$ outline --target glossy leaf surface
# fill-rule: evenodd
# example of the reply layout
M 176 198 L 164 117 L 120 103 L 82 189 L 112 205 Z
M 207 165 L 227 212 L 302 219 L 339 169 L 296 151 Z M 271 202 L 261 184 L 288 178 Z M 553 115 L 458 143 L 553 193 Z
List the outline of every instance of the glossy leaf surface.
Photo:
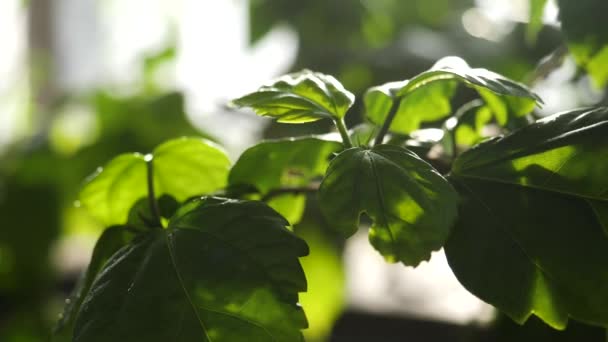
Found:
M 326 118 L 341 119 L 354 102 L 354 95 L 345 89 L 340 82 L 331 76 L 308 70 L 301 71 L 283 76 L 274 81 L 269 85 L 261 87 L 258 91 L 251 93 L 233 101 L 234 105 L 241 107 L 251 107 L 258 115 L 276 118 L 279 122 L 292 123 L 301 123 L 314 121 Z
M 103 268 L 108 260 L 121 248 L 128 244 L 133 237 L 132 233 L 119 226 L 115 226 L 105 230 L 99 238 L 93 251 L 90 263 L 67 302 L 60 319 L 55 329 L 53 341 L 72 341 L 72 332 L 75 320 L 82 305 L 84 299 L 90 290 L 96 277 Z
M 214 341 L 302 341 L 301 330 L 307 325 L 303 311 L 298 304 L 298 293 L 306 290 L 306 282 L 298 258 L 308 253 L 307 245 L 284 227 L 289 223 L 262 202 L 248 202 L 211 198 L 205 198 L 182 206 L 170 221 L 168 229 L 159 229 L 139 237 L 112 257 L 94 282 L 91 290 L 85 299 L 75 325 L 74 342 L 117 341 Z
M 153 153 L 154 184 L 156 191 L 155 195 L 159 197 L 164 194 L 168 194 L 181 201 L 193 196 L 210 193 L 224 187 L 226 183 L 230 162 L 225 153 L 214 144 L 206 140 L 198 138 L 179 138 L 167 142 L 157 147 Z M 80 194 L 80 201 L 92 215 L 108 224 L 122 224 L 126 222 L 130 208 L 141 198 L 147 196 L 147 161 L 143 155 L 135 153 L 121 155 L 115 158 L 104 167 L 99 169 L 85 184 Z
M 255 187 L 262 197 L 273 191 L 283 188 L 307 186 L 314 178 L 322 176 L 325 172 L 332 154 L 342 149 L 342 144 L 334 141 L 330 141 L 312 137 L 304 138 L 269 141 L 263 142 L 247 150 L 243 153 L 230 171 L 229 180 L 229 185 L 250 185 Z M 292 223 L 297 223 L 302 215 L 305 203 L 305 194 L 281 194 L 270 199 L 269 205 L 286 217 Z
M 448 260 L 457 277 L 465 287 L 482 299 L 496 306 L 521 324 L 533 313 L 553 327 L 560 329 L 565 327 L 569 317 L 591 324 L 608 326 L 608 295 L 605 290 L 605 284 L 608 280 L 608 237 L 605 230 L 605 217 L 608 200 L 608 110 L 604 108 L 579 110 L 550 116 L 510 135 L 483 143 L 461 155 L 455 162 L 450 180 L 458 190 L 462 199 L 459 210 L 459 217 L 446 245 Z
M 374 221 L 370 231 L 370 242 L 387 260 L 393 262 L 400 261 L 407 265 L 417 266 L 421 261 L 429 259 L 431 252 L 442 247 L 456 214 L 456 194 L 446 180 L 428 164 L 412 152 L 399 146 L 389 145 L 378 145 L 372 149 L 352 148 L 340 153 L 331 163 L 319 190 L 320 207 L 332 227 L 347 236 L 354 234 L 358 228 L 360 215 L 365 212 Z
M 396 116 L 390 128 L 393 131 L 406 134 L 419 128 L 421 123 L 441 119 L 451 113 L 450 101 L 454 93 L 456 83 L 460 82 L 479 91 L 484 96 L 483 92 L 506 97 L 509 101 L 503 106 L 512 105 L 517 117 L 528 113 L 533 109 L 536 102 L 542 103 L 541 99 L 524 85 L 509 79 L 503 76 L 483 68 L 472 68 L 461 58 L 452 56 L 441 59 L 428 70 L 406 81 L 388 83 L 378 87 L 370 88 L 364 98 L 367 117 L 376 124 L 382 124 L 389 113 L 394 101 L 400 101 Z M 507 106 L 503 111 L 510 110 Z

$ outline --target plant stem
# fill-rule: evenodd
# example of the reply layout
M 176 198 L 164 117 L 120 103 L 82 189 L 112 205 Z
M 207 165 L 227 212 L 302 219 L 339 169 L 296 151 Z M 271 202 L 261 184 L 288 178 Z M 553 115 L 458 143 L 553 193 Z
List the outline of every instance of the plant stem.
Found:
M 153 157 L 151 154 L 147 154 L 144 159 L 146 161 L 147 169 L 148 198 L 150 210 L 153 216 L 153 222 L 158 228 L 162 227 L 160 210 L 158 204 L 156 200 L 154 188 L 154 178 L 153 161 Z
M 401 98 L 397 97 L 393 97 L 393 103 L 389 112 L 379 132 L 374 141 L 374 145 L 378 145 L 382 143 L 386 134 L 388 133 L 391 124 L 396 115 L 401 102 Z
M 349 135 L 344 121 L 343 118 L 338 119 L 334 120 L 334 122 L 342 138 L 343 143 L 346 148 L 350 148 L 354 146 L 353 145 Z

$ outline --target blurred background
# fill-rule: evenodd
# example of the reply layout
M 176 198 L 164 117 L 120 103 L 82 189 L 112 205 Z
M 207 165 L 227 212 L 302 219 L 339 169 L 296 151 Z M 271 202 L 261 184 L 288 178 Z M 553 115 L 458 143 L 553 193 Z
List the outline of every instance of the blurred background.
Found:
M 167 139 L 185 135 L 200 135 L 223 144 L 234 161 L 241 152 L 261 139 L 329 132 L 329 122 L 290 126 L 231 109 L 225 104 L 280 74 L 306 68 L 334 75 L 350 90 L 360 96 L 369 86 L 409 78 L 431 66 L 437 59 L 450 55 L 460 56 L 476 67 L 484 67 L 529 84 L 546 101 L 540 115 L 604 101 L 607 95 L 596 87 L 566 54 L 555 2 L 548 1 L 533 29 L 539 32 L 535 40 L 528 25 L 532 0 L 493 1 L 489 0 L 221 0 L 0 0 L 0 262 L 0 342 L 46 341 L 67 297 L 88 261 L 93 246 L 103 227 L 78 206 L 77 195 L 83 180 L 102 164 L 121 152 L 146 152 Z M 294 229 L 311 245 L 311 255 L 302 260 L 309 279 L 309 292 L 301 296 L 311 327 L 305 331 L 308 341 L 604 341 L 605 331 L 573 322 L 565 332 L 552 331 L 534 318 L 521 328 L 464 290 L 452 274 L 442 252 L 435 253 L 431 261 L 415 269 L 388 264 L 369 246 L 365 232 L 343 242 L 328 233 L 312 196 L 304 218 Z M 362 121 L 359 101 L 347 119 L 349 127 Z

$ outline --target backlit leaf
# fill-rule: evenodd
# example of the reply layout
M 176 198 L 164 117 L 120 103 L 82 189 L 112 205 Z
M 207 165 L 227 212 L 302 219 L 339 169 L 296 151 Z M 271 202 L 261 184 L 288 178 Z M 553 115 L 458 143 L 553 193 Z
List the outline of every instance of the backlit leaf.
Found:
M 292 123 L 301 123 L 314 121 L 326 118 L 341 119 L 354 102 L 354 95 L 345 89 L 340 82 L 331 76 L 307 70 L 282 76 L 269 85 L 261 87 L 258 91 L 251 93 L 233 101 L 233 104 L 239 107 L 251 107 L 258 115 L 276 118 L 279 122 Z
M 154 183 L 157 197 L 167 194 L 181 201 L 193 196 L 210 193 L 224 187 L 226 183 L 230 162 L 226 154 L 213 143 L 199 138 L 179 138 L 167 142 L 157 147 L 152 154 L 152 160 L 154 167 Z M 121 155 L 115 158 L 89 178 L 80 194 L 80 201 L 92 215 L 109 225 L 114 224 L 125 224 L 130 208 L 141 198 L 147 196 L 147 160 L 142 154 L 134 153 Z
M 370 233 L 370 242 L 387 260 L 393 262 L 400 261 L 407 265 L 417 266 L 421 261 L 429 259 L 431 252 L 442 247 L 456 214 L 456 193 L 443 177 L 428 164 L 412 152 L 402 147 L 391 145 L 378 145 L 371 149 L 353 148 L 343 151 L 331 162 L 319 191 L 320 207 L 331 227 L 347 236 L 354 234 L 358 228 L 360 215 L 365 212 L 373 221 Z
M 446 245 L 448 260 L 457 277 L 465 287 L 482 299 L 494 305 L 518 322 L 523 323 L 533 313 L 555 328 L 564 329 L 569 317 L 591 324 L 608 326 L 608 293 L 604 290 L 608 278 L 608 237 L 605 230 L 608 191 L 608 108 L 579 110 L 553 115 L 502 138 L 494 139 L 479 145 L 462 154 L 454 164 L 450 179 L 462 197 L 459 212 L 459 217 Z
M 255 187 L 262 197 L 266 195 L 271 191 L 283 188 L 307 186 L 314 178 L 322 176 L 326 171 L 331 155 L 343 148 L 341 143 L 312 137 L 304 138 L 266 141 L 250 148 L 243 153 L 230 171 L 229 182 L 230 186 L 241 185 L 250 185 Z M 293 224 L 298 222 L 303 212 L 305 204 L 305 194 L 283 194 L 270 199 L 269 205 L 286 217 Z
M 479 91 L 484 98 L 492 100 L 495 109 L 499 105 L 496 98 L 505 97 L 505 104 L 501 104 L 498 115 L 499 121 L 506 121 L 506 115 L 513 111 L 515 116 L 521 116 L 530 112 L 537 102 L 542 103 L 541 99 L 524 85 L 509 79 L 503 76 L 483 68 L 471 68 L 462 58 L 452 56 L 443 58 L 436 63 L 428 70 L 406 81 L 388 83 L 382 86 L 370 88 L 364 98 L 367 118 L 379 125 L 384 122 L 392 107 L 394 101 L 399 101 L 399 107 L 390 128 L 393 131 L 405 134 L 417 129 L 425 122 L 435 121 L 445 117 L 451 113 L 450 101 L 454 93 L 456 84 L 460 82 Z

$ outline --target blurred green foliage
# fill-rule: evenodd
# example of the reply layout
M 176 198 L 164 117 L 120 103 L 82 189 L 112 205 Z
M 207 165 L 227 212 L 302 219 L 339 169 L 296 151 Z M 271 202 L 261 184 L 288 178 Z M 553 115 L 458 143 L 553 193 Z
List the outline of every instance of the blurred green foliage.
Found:
M 75 275 L 59 273 L 51 259 L 57 242 L 68 234 L 85 231 L 99 233 L 102 227 L 73 205 L 84 179 L 98 167 L 118 154 L 134 151 L 148 152 L 167 139 L 183 136 L 200 136 L 215 140 L 211 135 L 193 127 L 187 118 L 183 93 L 166 90 L 153 79 L 155 70 L 177 55 L 176 45 L 171 43 L 158 52 L 142 59 L 143 77 L 131 95 L 119 95 L 108 87 L 85 94 L 67 94 L 64 100 L 44 114 L 47 126 L 12 145 L 0 159 L 0 216 L 3 220 L 0 236 L 0 341 L 15 342 L 43 341 L 47 336 L 59 310 L 57 302 L 64 299 L 75 283 Z M 604 86 L 608 77 L 605 66 L 608 62 L 608 30 L 605 23 L 606 2 L 601 0 L 560 0 L 565 40 L 556 28 L 541 26 L 543 1 L 532 0 L 532 25 L 516 24 L 515 29 L 497 42 L 472 37 L 463 29 L 461 21 L 464 12 L 475 6 L 473 0 L 363 0 L 359 1 L 337 0 L 292 1 L 286 0 L 250 0 L 251 43 L 255 44 L 277 24 L 287 24 L 297 32 L 299 40 L 298 54 L 292 70 L 309 68 L 337 76 L 349 90 L 361 95 L 368 87 L 414 76 L 445 55 L 458 55 L 469 62 L 520 80 L 532 73 L 537 62 L 564 42 L 568 44 L 577 61 L 590 73 L 597 86 Z M 322 341 L 342 306 L 340 292 L 343 286 L 338 276 L 330 285 L 322 272 L 315 273 L 316 265 L 325 264 L 339 272 L 339 248 L 314 232 L 304 232 L 314 254 L 317 249 L 320 256 L 304 261 L 304 267 L 311 276 L 311 291 L 303 300 L 319 318 L 311 320 L 311 335 Z M 465 118 L 471 125 L 460 126 L 456 133 L 472 144 L 481 139 L 483 126 L 490 121 L 490 109 L 498 116 L 496 104 L 486 97 L 487 104 Z M 324 123 L 305 127 L 290 127 L 272 123 L 265 133 L 266 138 L 308 133 L 325 133 L 329 127 Z M 466 91 L 456 91 L 451 108 L 457 109 L 473 96 Z M 357 122 L 363 121 L 363 105 L 359 102 L 354 104 L 360 115 L 348 119 Z M 69 126 L 84 118 L 84 124 L 75 128 L 87 134 L 73 135 Z M 325 312 L 315 306 L 326 301 L 329 307 Z M 525 37 L 529 42 L 538 37 L 535 45 L 527 44 Z

